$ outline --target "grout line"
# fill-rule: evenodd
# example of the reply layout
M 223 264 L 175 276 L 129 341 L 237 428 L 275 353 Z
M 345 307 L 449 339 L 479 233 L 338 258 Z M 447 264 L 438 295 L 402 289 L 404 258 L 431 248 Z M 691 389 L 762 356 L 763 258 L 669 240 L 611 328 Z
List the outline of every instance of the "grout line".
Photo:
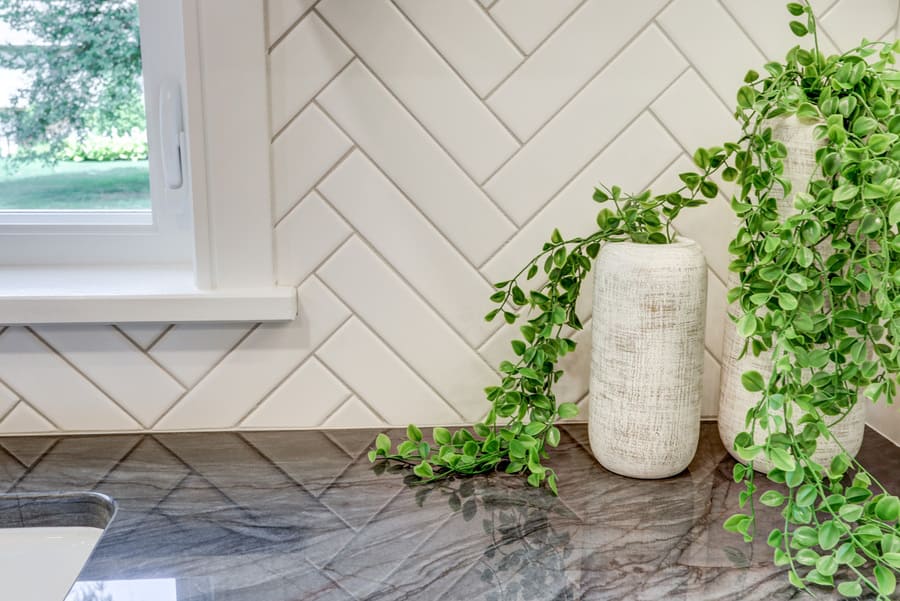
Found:
M 183 388 L 182 394 L 187 391 L 189 387 L 160 363 L 147 351 L 142 348 L 134 341 L 114 325 L 110 326 L 116 331 L 142 355 L 146 357 L 153 364 L 172 379 Z M 165 331 L 167 332 L 175 326 L 170 324 Z M 180 394 L 178 398 L 182 397 Z M 158 337 L 161 338 L 162 334 Z
M 496 328 L 473 346 L 451 321 L 426 298 L 417 286 L 407 279 L 377 248 L 366 236 L 359 231 L 347 220 L 339 209 L 335 208 L 334 204 L 322 190 L 316 190 L 328 204 L 348 225 L 356 236 L 366 243 L 376 255 L 389 266 L 392 272 L 396 275 L 433 311 L 440 317 L 442 321 L 446 322 L 451 328 L 466 344 L 472 348 L 479 346 L 485 342 L 501 328 Z M 488 285 L 490 291 L 495 291 L 494 287 L 480 271 L 472 266 L 465 257 L 459 257 L 468 264 L 477 275 Z M 325 261 L 319 262 L 319 266 L 324 265 Z M 436 226 L 435 231 L 440 232 Z M 456 249 L 451 243 L 451 248 Z
M 360 152 L 379 172 L 382 176 L 390 182 L 393 186 L 425 220 L 443 240 L 447 242 L 480 276 L 492 289 L 494 285 L 484 276 L 468 257 L 447 235 L 442 229 L 438 227 L 430 217 L 424 212 L 392 177 L 387 174 L 384 170 L 365 149 L 359 146 L 355 146 L 356 150 Z M 350 135 L 332 117 L 329 112 L 316 101 L 316 105 L 330 118 L 345 135 Z M 316 187 L 316 191 L 326 200 L 328 199 L 325 193 Z M 337 213 L 340 214 L 330 201 L 328 201 L 329 206 Z M 510 235 L 510 239 L 516 235 L 518 228 L 514 228 L 514 232 Z M 501 247 L 506 244 L 505 241 Z
M 469 0 L 476 2 L 481 8 L 490 22 L 520 55 L 521 57 L 520 63 L 528 57 L 529 53 L 524 50 L 496 20 L 491 12 L 491 9 L 498 4 L 499 0 L 490 0 L 490 4 L 486 6 L 478 0 Z
M 518 144 L 521 147 L 522 141 L 496 113 L 490 105 L 482 101 L 482 95 L 477 92 L 468 81 L 434 44 L 431 40 L 418 26 L 397 4 L 397 0 L 388 0 L 394 7 L 401 16 L 418 34 L 427 46 L 431 48 L 442 62 L 447 65 L 477 100 L 479 105 L 485 108 Z
M 438 146 L 468 180 L 479 190 L 486 181 L 479 183 L 461 164 L 454 154 L 448 151 L 444 145 L 406 104 L 396 94 L 381 78 L 374 69 L 370 68 L 354 50 L 352 45 L 327 21 L 322 18 L 331 31 L 354 53 L 355 58 L 368 74 L 374 78 L 384 89 L 404 110 L 405 114 L 421 127 L 425 134 L 434 144 Z M 514 228 L 516 224 L 514 220 L 486 194 L 485 195 L 501 215 L 506 218 Z M 480 103 L 484 104 L 481 100 L 476 93 L 476 98 Z M 519 149 L 512 153 L 513 157 Z M 317 107 L 322 108 L 317 101 Z M 505 123 L 500 120 L 505 128 Z M 322 91 L 320 89 L 316 96 Z
M 161 338 L 173 327 L 173 324 L 169 324 L 164 327 L 161 332 L 155 335 L 155 336 L 148 345 L 146 349 L 130 336 L 121 328 L 122 324 L 110 324 L 111 326 L 130 341 L 141 350 L 141 352 L 145 353 Z
M 269 54 L 287 37 L 294 31 L 301 21 L 302 22 L 313 10 L 317 2 L 312 6 L 303 11 L 289 27 L 273 41 L 268 40 L 269 34 L 268 19 L 269 17 L 268 2 L 265 2 L 265 13 L 266 35 L 268 46 L 267 53 Z
M 138 427 L 135 431 L 142 431 L 146 426 L 127 409 L 120 404 L 105 390 L 96 382 L 88 376 L 58 350 L 42 337 L 30 326 L 25 326 L 25 329 L 41 343 L 48 348 L 91 386 L 95 388 L 114 405 L 134 421 Z
M 262 324 L 257 323 L 252 325 L 246 333 L 242 336 L 197 380 L 192 387 L 188 389 L 164 412 L 146 429 L 149 431 L 155 431 L 156 426 L 181 403 L 190 391 L 194 389 L 201 383 L 228 357 Z
M 273 225 L 273 229 L 277 229 L 280 224 L 314 191 L 318 192 L 317 187 L 335 171 L 336 171 L 345 160 L 357 147 L 350 138 L 350 148 L 343 153 L 326 171 L 323 175 L 318 178 L 294 203 L 285 213 L 284 215 L 277 219 Z
M 578 86 L 565 101 L 534 129 L 533 133 L 524 139 L 523 148 L 538 136 L 544 129 L 576 100 L 586 88 L 607 70 L 627 49 L 631 47 L 638 38 L 655 25 L 655 20 L 674 0 L 669 1 L 662 7 L 631 37 L 624 42 L 614 53 L 610 58 L 602 63 L 593 74 L 586 78 L 585 82 Z M 487 184 L 520 152 L 516 152 L 490 175 L 483 183 Z M 687 63 L 691 62 L 678 49 Z
M 282 125 L 270 136 L 270 146 L 274 145 L 275 141 L 282 135 L 284 131 L 290 127 L 307 108 L 314 104 L 319 105 L 315 101 L 317 97 L 337 79 L 354 61 L 356 55 L 352 55 L 348 61 L 326 82 L 313 94 L 309 101 L 305 103 Z M 352 143 L 353 140 L 348 136 Z
M 549 200 L 529 216 L 519 227 L 519 232 L 529 226 L 559 195 L 565 189 L 576 179 L 602 154 L 613 144 L 646 113 L 646 108 L 638 113 L 620 128 L 618 132 L 595 153 L 579 166 L 574 174 L 570 177 L 549 196 Z M 664 94 L 674 82 L 691 68 L 688 66 L 674 77 L 669 85 L 664 86 L 647 104 L 647 108 Z M 512 241 L 512 237 L 492 255 L 477 267 L 479 271 L 483 270 L 487 264 L 494 260 L 497 256 Z
M 389 344 L 378 332 L 375 328 L 359 315 L 355 313 L 353 315 L 413 373 L 441 400 L 455 413 L 465 422 L 464 416 L 435 389 L 432 383 L 422 376 L 419 372 L 410 365 L 406 358 Z M 336 296 L 346 303 L 342 297 L 332 288 L 325 281 L 320 279 L 324 286 Z M 455 330 L 446 321 L 441 318 L 440 321 L 444 322 L 455 334 Z M 367 240 L 359 239 L 368 247 Z M 320 362 L 325 366 L 325 362 L 320 358 Z M 435 310 L 429 305 L 426 305 L 433 311 Z M 477 357 L 477 353 L 469 347 L 472 351 Z M 387 420 L 385 420 L 386 425 L 391 423 Z M 357 395 L 362 402 L 363 397 Z M 352 387 L 348 386 L 349 390 L 354 390 Z M 396 273 L 391 267 L 391 272 Z M 376 256 L 382 259 L 376 252 Z M 376 415 L 380 416 L 376 411 Z M 374 250 L 369 247 L 374 253 Z
M 728 102 L 723 98 L 697 65 L 685 55 L 681 48 L 661 25 L 658 25 L 657 28 L 673 47 L 676 48 L 689 65 L 688 69 L 693 69 L 698 76 L 711 91 L 716 98 L 718 98 L 729 114 L 734 115 L 734 109 L 730 107 Z M 766 60 L 764 54 L 762 59 Z M 652 104 L 651 102 L 648 107 Z
M 237 419 L 233 428 L 239 428 L 244 421 L 260 407 L 289 379 L 299 370 L 310 361 L 315 358 L 315 354 L 327 341 L 331 339 L 344 324 L 352 318 L 353 314 L 351 313 L 328 335 L 324 341 L 317 345 L 315 349 L 311 350 L 307 355 L 297 366 L 293 368 L 273 386 L 247 411 L 238 419 Z
M 732 21 L 745 36 L 763 58 L 764 61 L 768 61 L 773 60 L 758 44 L 752 35 L 746 29 L 738 18 L 727 5 L 724 0 L 719 0 L 720 7 L 722 8 Z
M 326 415 L 316 427 L 320 428 L 342 408 L 350 399 L 355 397 L 365 404 L 368 409 L 372 411 L 375 415 L 381 419 L 384 418 L 368 404 L 357 395 L 351 391 L 333 410 Z M 330 368 L 326 367 L 334 376 L 336 374 Z M 320 363 L 324 365 L 323 361 L 319 360 Z M 387 425 L 387 420 L 383 422 Z M 342 452 L 345 449 L 341 448 Z
M 560 20 L 561 21 L 546 34 L 539 44 L 529 52 L 527 52 L 516 44 L 526 58 L 505 77 L 499 82 L 485 95 L 483 99 L 486 103 L 495 92 L 501 87 L 517 72 L 527 63 L 529 58 L 539 52 L 557 32 L 560 28 L 574 17 L 589 0 L 580 0 L 582 1 Z M 499 1 L 499 0 L 490 6 L 493 8 Z M 498 23 L 498 28 L 503 29 Z M 491 16 L 493 21 L 493 14 Z

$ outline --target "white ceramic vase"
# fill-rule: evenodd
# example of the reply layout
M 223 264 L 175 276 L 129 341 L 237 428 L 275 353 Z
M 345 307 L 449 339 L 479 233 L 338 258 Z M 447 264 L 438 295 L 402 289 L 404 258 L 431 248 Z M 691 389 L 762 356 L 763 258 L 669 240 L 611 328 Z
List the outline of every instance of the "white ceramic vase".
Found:
M 605 468 L 621 475 L 638 478 L 663 478 L 677 474 L 686 468 L 695 454 L 699 436 L 707 282 L 707 267 L 700 247 L 695 241 L 679 238 L 670 245 L 654 245 L 627 243 L 608 244 L 601 250 L 596 263 L 592 331 L 589 436 L 592 453 Z
M 725 317 L 718 423 L 720 437 L 728 452 L 736 459 L 743 462 L 734 451 L 734 440 L 738 433 L 746 430 L 745 421 L 747 413 L 759 400 L 759 394 L 746 391 L 741 382 L 741 376 L 745 371 L 754 370 L 760 372 L 766 381 L 774 369 L 771 353 L 763 353 L 756 357 L 749 351 L 740 359 L 745 340 L 738 335 L 735 324 L 732 319 Z M 800 123 L 795 117 L 773 119 L 767 123 L 773 130 L 773 139 L 782 141 L 788 149 L 784 174 L 791 182 L 793 191 L 804 190 L 817 168 L 814 155 L 820 143 L 813 138 L 813 125 Z M 846 417 L 830 430 L 840 445 L 833 440 L 820 439 L 813 459 L 821 464 L 828 465 L 833 457 L 839 453 L 841 445 L 852 455 L 856 454 L 861 446 L 865 425 L 865 404 L 861 399 Z M 776 185 L 779 212 L 783 219 L 797 212 L 793 204 L 793 193 L 784 198 Z M 772 466 L 764 457 L 758 456 L 754 461 L 754 469 L 767 474 Z M 738 275 L 733 273 L 728 283 L 729 289 L 739 285 Z M 829 246 L 824 245 L 818 249 L 826 257 L 831 251 Z M 763 443 L 765 437 L 763 433 L 757 433 L 756 443 Z M 733 305 L 728 312 L 737 315 L 740 311 Z M 802 415 L 795 415 L 796 422 Z

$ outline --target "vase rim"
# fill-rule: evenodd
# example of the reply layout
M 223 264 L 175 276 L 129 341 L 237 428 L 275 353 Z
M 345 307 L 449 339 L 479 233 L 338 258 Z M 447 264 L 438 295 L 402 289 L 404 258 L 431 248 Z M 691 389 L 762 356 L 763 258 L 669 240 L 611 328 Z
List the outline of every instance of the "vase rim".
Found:
M 674 240 L 671 242 L 663 244 L 649 243 L 640 243 L 629 240 L 620 242 L 611 243 L 610 246 L 623 245 L 627 245 L 633 247 L 645 247 L 651 249 L 680 248 L 699 245 L 695 240 L 682 236 L 676 236 Z

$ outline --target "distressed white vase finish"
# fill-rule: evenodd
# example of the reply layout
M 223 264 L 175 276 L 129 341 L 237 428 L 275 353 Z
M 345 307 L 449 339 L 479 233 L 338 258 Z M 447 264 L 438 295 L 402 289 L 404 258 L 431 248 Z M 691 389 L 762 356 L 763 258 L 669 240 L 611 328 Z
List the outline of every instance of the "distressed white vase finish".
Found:
M 745 431 L 745 419 L 748 412 L 759 400 L 759 393 L 748 392 L 742 385 L 741 376 L 745 371 L 754 370 L 760 372 L 766 381 L 774 369 L 771 353 L 763 353 L 756 357 L 749 351 L 740 359 L 745 340 L 737 333 L 733 319 L 725 318 L 718 425 L 722 441 L 729 453 L 736 459 L 743 462 L 734 451 L 734 441 L 738 433 Z M 766 124 L 772 128 L 773 138 L 784 143 L 788 151 L 785 163 L 784 175 L 791 181 L 793 192 L 805 190 L 809 181 L 816 172 L 815 153 L 820 144 L 813 136 L 813 125 L 803 124 L 793 117 L 772 119 Z M 852 456 L 857 453 L 861 445 L 865 427 L 865 401 L 861 398 L 848 415 L 830 429 L 836 440 L 819 439 L 817 449 L 813 457 L 815 461 L 827 465 L 843 446 Z M 779 214 L 784 218 L 796 213 L 793 203 L 793 193 L 784 198 L 778 186 L 773 193 L 778 197 Z M 754 469 L 766 473 L 773 467 L 764 457 L 758 456 L 754 461 Z M 739 285 L 738 274 L 732 274 L 728 284 L 729 289 Z M 821 245 L 818 251 L 827 256 L 832 251 L 828 245 Z M 757 432 L 756 443 L 764 442 L 765 435 Z M 733 305 L 728 312 L 737 316 L 739 309 Z M 798 421 L 802 414 L 796 414 L 793 419 Z M 833 417 L 832 424 L 839 419 Z
M 677 474 L 687 467 L 696 452 L 699 436 L 707 282 L 707 268 L 701 248 L 696 242 L 682 238 L 667 246 L 629 243 L 608 244 L 599 254 L 596 265 L 592 331 L 589 437 L 593 454 L 604 467 L 621 475 L 638 478 L 663 478 Z

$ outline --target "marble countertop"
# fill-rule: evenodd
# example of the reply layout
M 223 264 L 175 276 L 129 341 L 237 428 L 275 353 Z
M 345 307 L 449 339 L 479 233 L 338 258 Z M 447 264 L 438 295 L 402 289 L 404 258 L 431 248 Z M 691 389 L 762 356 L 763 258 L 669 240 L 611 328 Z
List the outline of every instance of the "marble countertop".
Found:
M 65 490 L 94 491 L 114 498 L 119 512 L 84 569 L 72 599 L 79 601 L 283 601 L 364 599 L 383 600 L 586 600 L 764 601 L 802 598 L 773 565 L 763 537 L 751 546 L 721 530 L 722 520 L 735 511 L 737 492 L 730 476 L 733 464 L 718 439 L 715 424 L 703 424 L 699 452 L 688 470 L 676 477 L 657 481 L 632 480 L 605 472 L 590 455 L 585 425 L 567 426 L 551 463 L 560 476 L 560 497 L 528 487 L 518 478 L 497 474 L 425 487 L 404 485 L 404 471 L 370 465 L 366 456 L 374 431 L 216 433 L 18 438 L 0 438 L 0 493 L 21 494 Z M 869 430 L 860 455 L 873 473 L 900 489 L 900 449 Z

